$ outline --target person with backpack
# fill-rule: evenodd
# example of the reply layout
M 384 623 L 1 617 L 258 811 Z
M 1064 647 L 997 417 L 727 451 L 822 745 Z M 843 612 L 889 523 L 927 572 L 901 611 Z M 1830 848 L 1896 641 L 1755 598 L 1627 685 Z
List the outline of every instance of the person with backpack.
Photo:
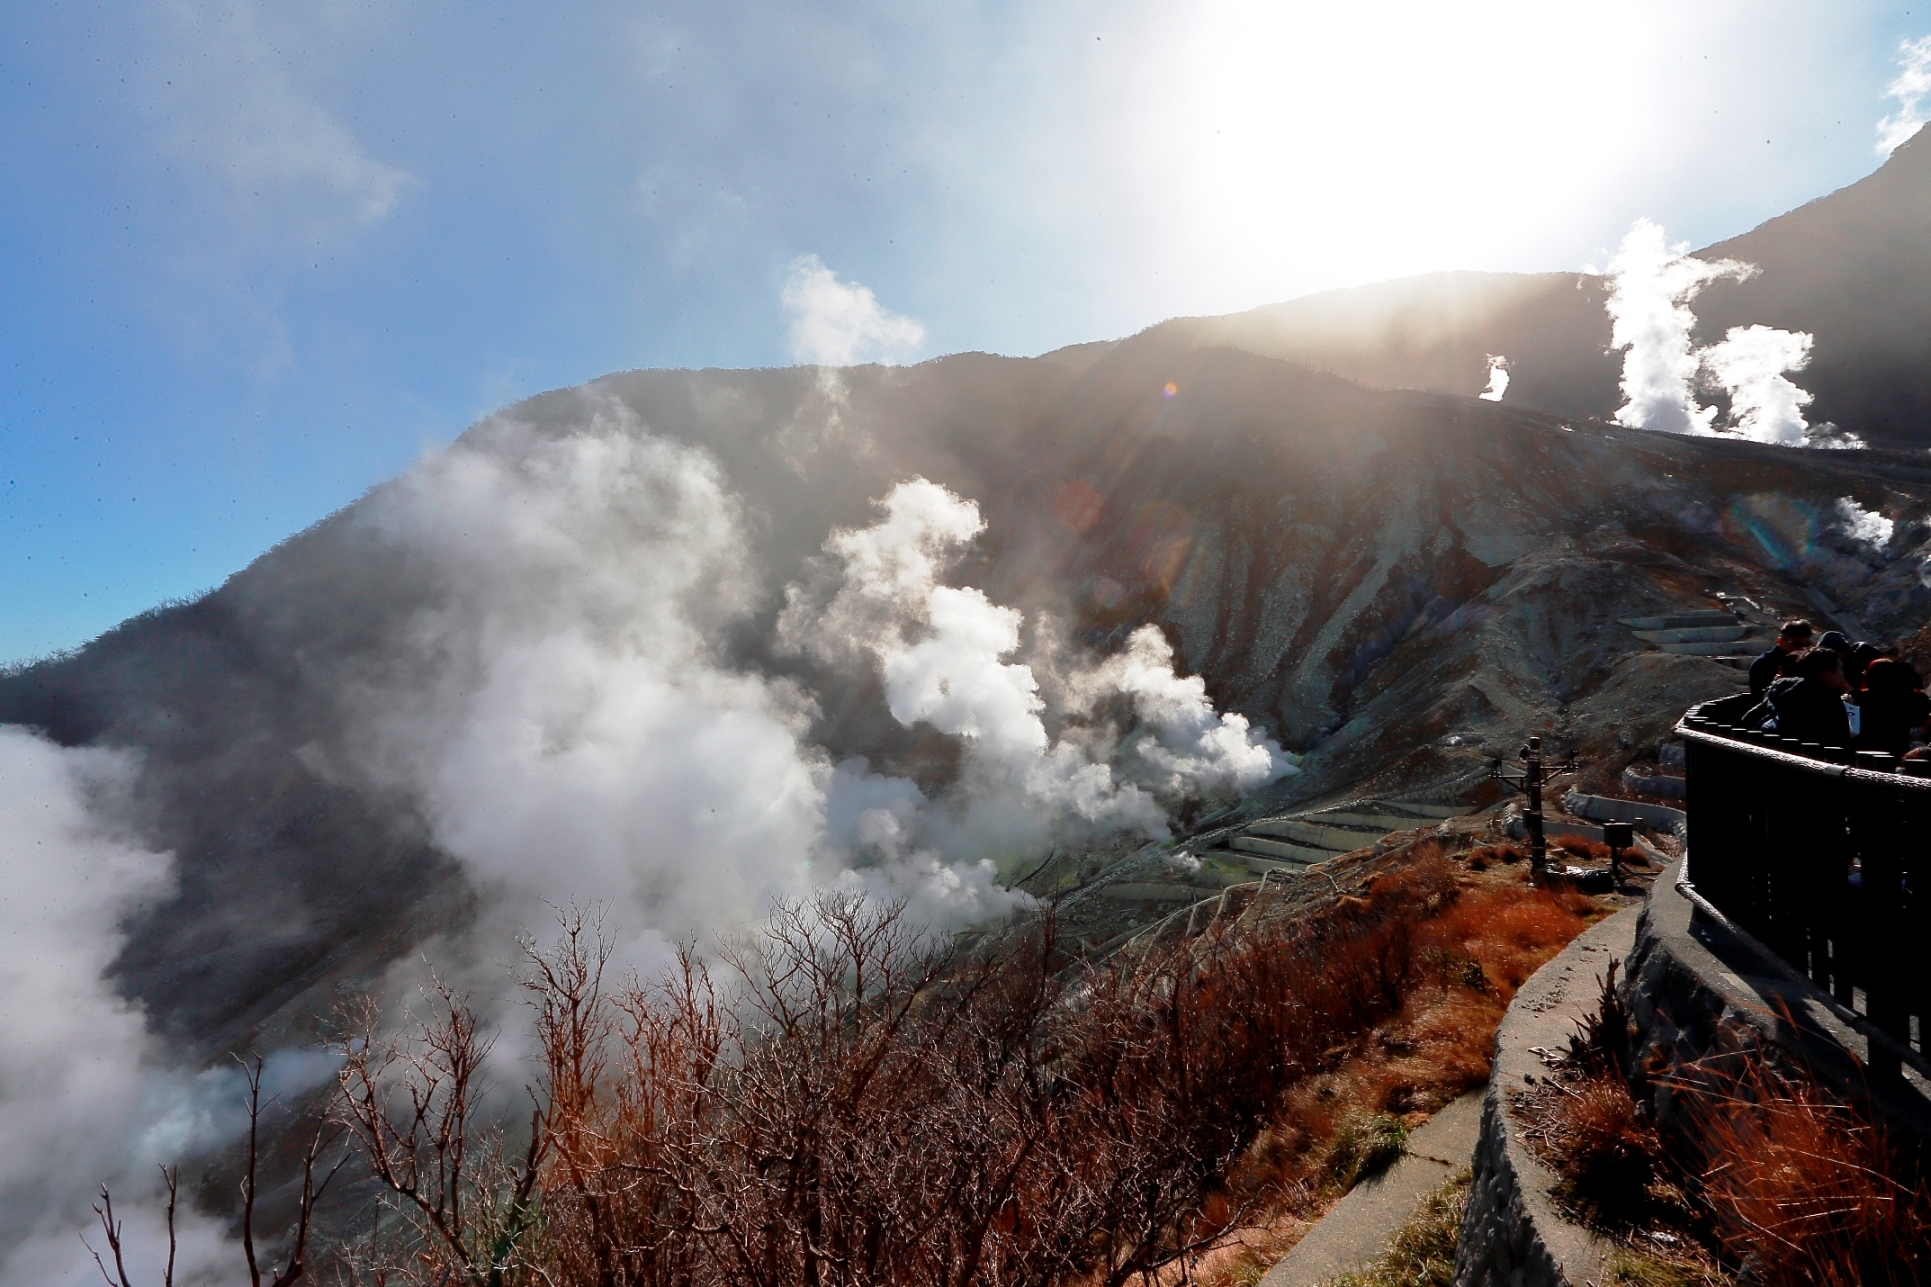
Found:
M 1766 690 L 1763 701 L 1743 717 L 1745 726 L 1829 748 L 1847 749 L 1851 741 L 1850 725 L 1844 697 L 1851 689 L 1844 676 L 1842 658 L 1833 650 L 1819 645 L 1794 654 L 1787 666 L 1790 673 L 1773 681 Z

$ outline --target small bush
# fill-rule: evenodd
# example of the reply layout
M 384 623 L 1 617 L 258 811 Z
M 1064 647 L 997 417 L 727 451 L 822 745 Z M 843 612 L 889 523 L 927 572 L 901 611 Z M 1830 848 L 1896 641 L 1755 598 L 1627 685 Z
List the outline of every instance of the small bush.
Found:
M 1399 1158 L 1405 1149 L 1407 1128 L 1401 1119 L 1385 1112 L 1355 1113 L 1342 1121 L 1330 1144 L 1326 1168 L 1329 1178 L 1343 1191 L 1350 1190 L 1362 1180 L 1382 1171 Z
M 1561 1109 L 1561 1129 L 1550 1140 L 1562 1163 L 1578 1205 L 1599 1211 L 1611 1218 L 1636 1216 L 1647 1203 L 1646 1196 L 1661 1156 L 1661 1143 L 1653 1128 L 1642 1119 L 1625 1084 L 1615 1076 L 1602 1076 L 1581 1081 Z
M 1575 858 L 1583 861 L 1607 864 L 1610 859 L 1610 851 L 1607 845 L 1579 837 L 1565 836 L 1556 839 L 1553 843 L 1555 847 Z

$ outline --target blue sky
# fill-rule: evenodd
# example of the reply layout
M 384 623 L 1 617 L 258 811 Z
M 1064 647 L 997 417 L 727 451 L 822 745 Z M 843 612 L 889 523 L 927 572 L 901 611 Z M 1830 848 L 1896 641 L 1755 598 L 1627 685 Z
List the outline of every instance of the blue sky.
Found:
M 1548 269 L 1598 262 L 1639 214 L 1703 245 L 1869 173 L 1902 42 L 1931 33 L 1931 16 L 1894 6 L 1788 3 L 1308 5 L 1175 0 L 1159 4 L 716 4 L 144 3 L 8 5 L 0 33 L 0 662 L 73 646 L 153 603 L 202 591 L 508 400 L 628 367 L 780 365 L 797 353 L 780 297 L 806 255 L 924 328 L 900 358 L 976 349 L 1022 354 L 1131 332 L 1170 315 L 1234 310 L 1322 289 L 1437 268 Z

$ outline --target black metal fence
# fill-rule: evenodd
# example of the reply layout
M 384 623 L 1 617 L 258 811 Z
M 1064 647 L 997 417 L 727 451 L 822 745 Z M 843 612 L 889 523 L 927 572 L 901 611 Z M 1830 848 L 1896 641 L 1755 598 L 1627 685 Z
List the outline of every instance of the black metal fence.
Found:
M 1848 754 L 1738 727 L 1752 700 L 1746 695 L 1702 703 L 1688 711 L 1676 728 L 1686 743 L 1687 808 L 1690 834 L 1689 878 L 1695 891 L 1832 995 L 1901 1043 L 1924 1055 L 1931 976 L 1931 939 L 1924 922 L 1931 879 L 1931 777 L 1914 776 L 1920 766 L 1877 753 Z M 1900 1075 L 1899 1060 L 1871 1043 L 1870 1074 L 1886 1080 Z

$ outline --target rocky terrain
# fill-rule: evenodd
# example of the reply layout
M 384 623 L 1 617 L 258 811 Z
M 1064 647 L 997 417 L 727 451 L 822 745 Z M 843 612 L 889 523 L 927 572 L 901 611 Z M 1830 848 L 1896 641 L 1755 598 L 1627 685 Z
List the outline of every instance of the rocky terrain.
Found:
M 745 548 L 677 591 L 711 673 L 806 691 L 804 740 L 939 792 L 959 770 L 958 741 L 891 717 L 878 682 L 781 646 L 779 613 L 834 531 L 865 527 L 894 483 L 923 476 L 978 504 L 987 529 L 947 578 L 1026 613 L 1025 657 L 1047 655 L 1047 631 L 1086 659 L 1114 654 L 1137 627 L 1156 625 L 1220 710 L 1240 713 L 1301 760 L 1245 807 L 1248 818 L 1359 800 L 1368 831 L 1491 798 L 1488 771 L 1532 732 L 1583 759 L 1585 785 L 1615 783 L 1691 702 L 1734 690 L 1776 621 L 1795 612 L 1881 643 L 1910 637 L 1931 619 L 1931 461 L 1920 445 L 1931 386 L 1923 377 L 1931 146 L 1920 137 L 1869 179 L 1713 250 L 1762 262 L 1759 278 L 1710 288 L 1705 326 L 1736 316 L 1817 331 L 1816 410 L 1873 441 L 1870 451 L 1804 451 L 1616 428 L 1602 422 L 1618 397 L 1599 278 L 1457 274 L 1345 292 L 1227 318 L 1170 322 L 1126 340 L 1019 359 L 965 353 L 906 368 L 629 372 L 525 401 L 473 427 L 461 447 L 511 477 L 542 483 L 543 445 L 584 439 L 670 445 L 741 520 Z M 175 855 L 177 889 L 132 920 L 114 979 L 196 1058 L 303 1038 L 336 996 L 477 913 L 478 880 L 448 853 L 421 784 L 388 772 L 364 736 L 372 708 L 408 724 L 414 694 L 485 687 L 475 656 L 500 620 L 466 607 L 448 569 L 474 539 L 466 527 L 428 536 L 387 519 L 404 478 L 277 547 L 202 600 L 157 608 L 76 651 L 0 674 L 0 722 L 32 726 L 60 743 L 138 752 L 136 823 L 146 846 Z M 1145 884 L 1140 840 L 998 857 L 1008 879 L 1057 861 L 1051 882 Z M 674 556 L 675 534 L 621 530 L 614 603 Z M 1477 401 L 1487 352 L 1515 363 L 1507 401 Z M 1204 798 L 1180 810 L 1179 830 L 1212 826 L 1236 801 Z M 707 612 L 707 576 L 724 576 L 743 610 Z M 1250 848 L 1220 878 L 1253 880 L 1270 855 Z M 601 584 L 586 572 L 581 590 L 593 619 Z M 546 855 L 567 882 L 571 854 Z M 660 844 L 648 827 L 620 843 Z

